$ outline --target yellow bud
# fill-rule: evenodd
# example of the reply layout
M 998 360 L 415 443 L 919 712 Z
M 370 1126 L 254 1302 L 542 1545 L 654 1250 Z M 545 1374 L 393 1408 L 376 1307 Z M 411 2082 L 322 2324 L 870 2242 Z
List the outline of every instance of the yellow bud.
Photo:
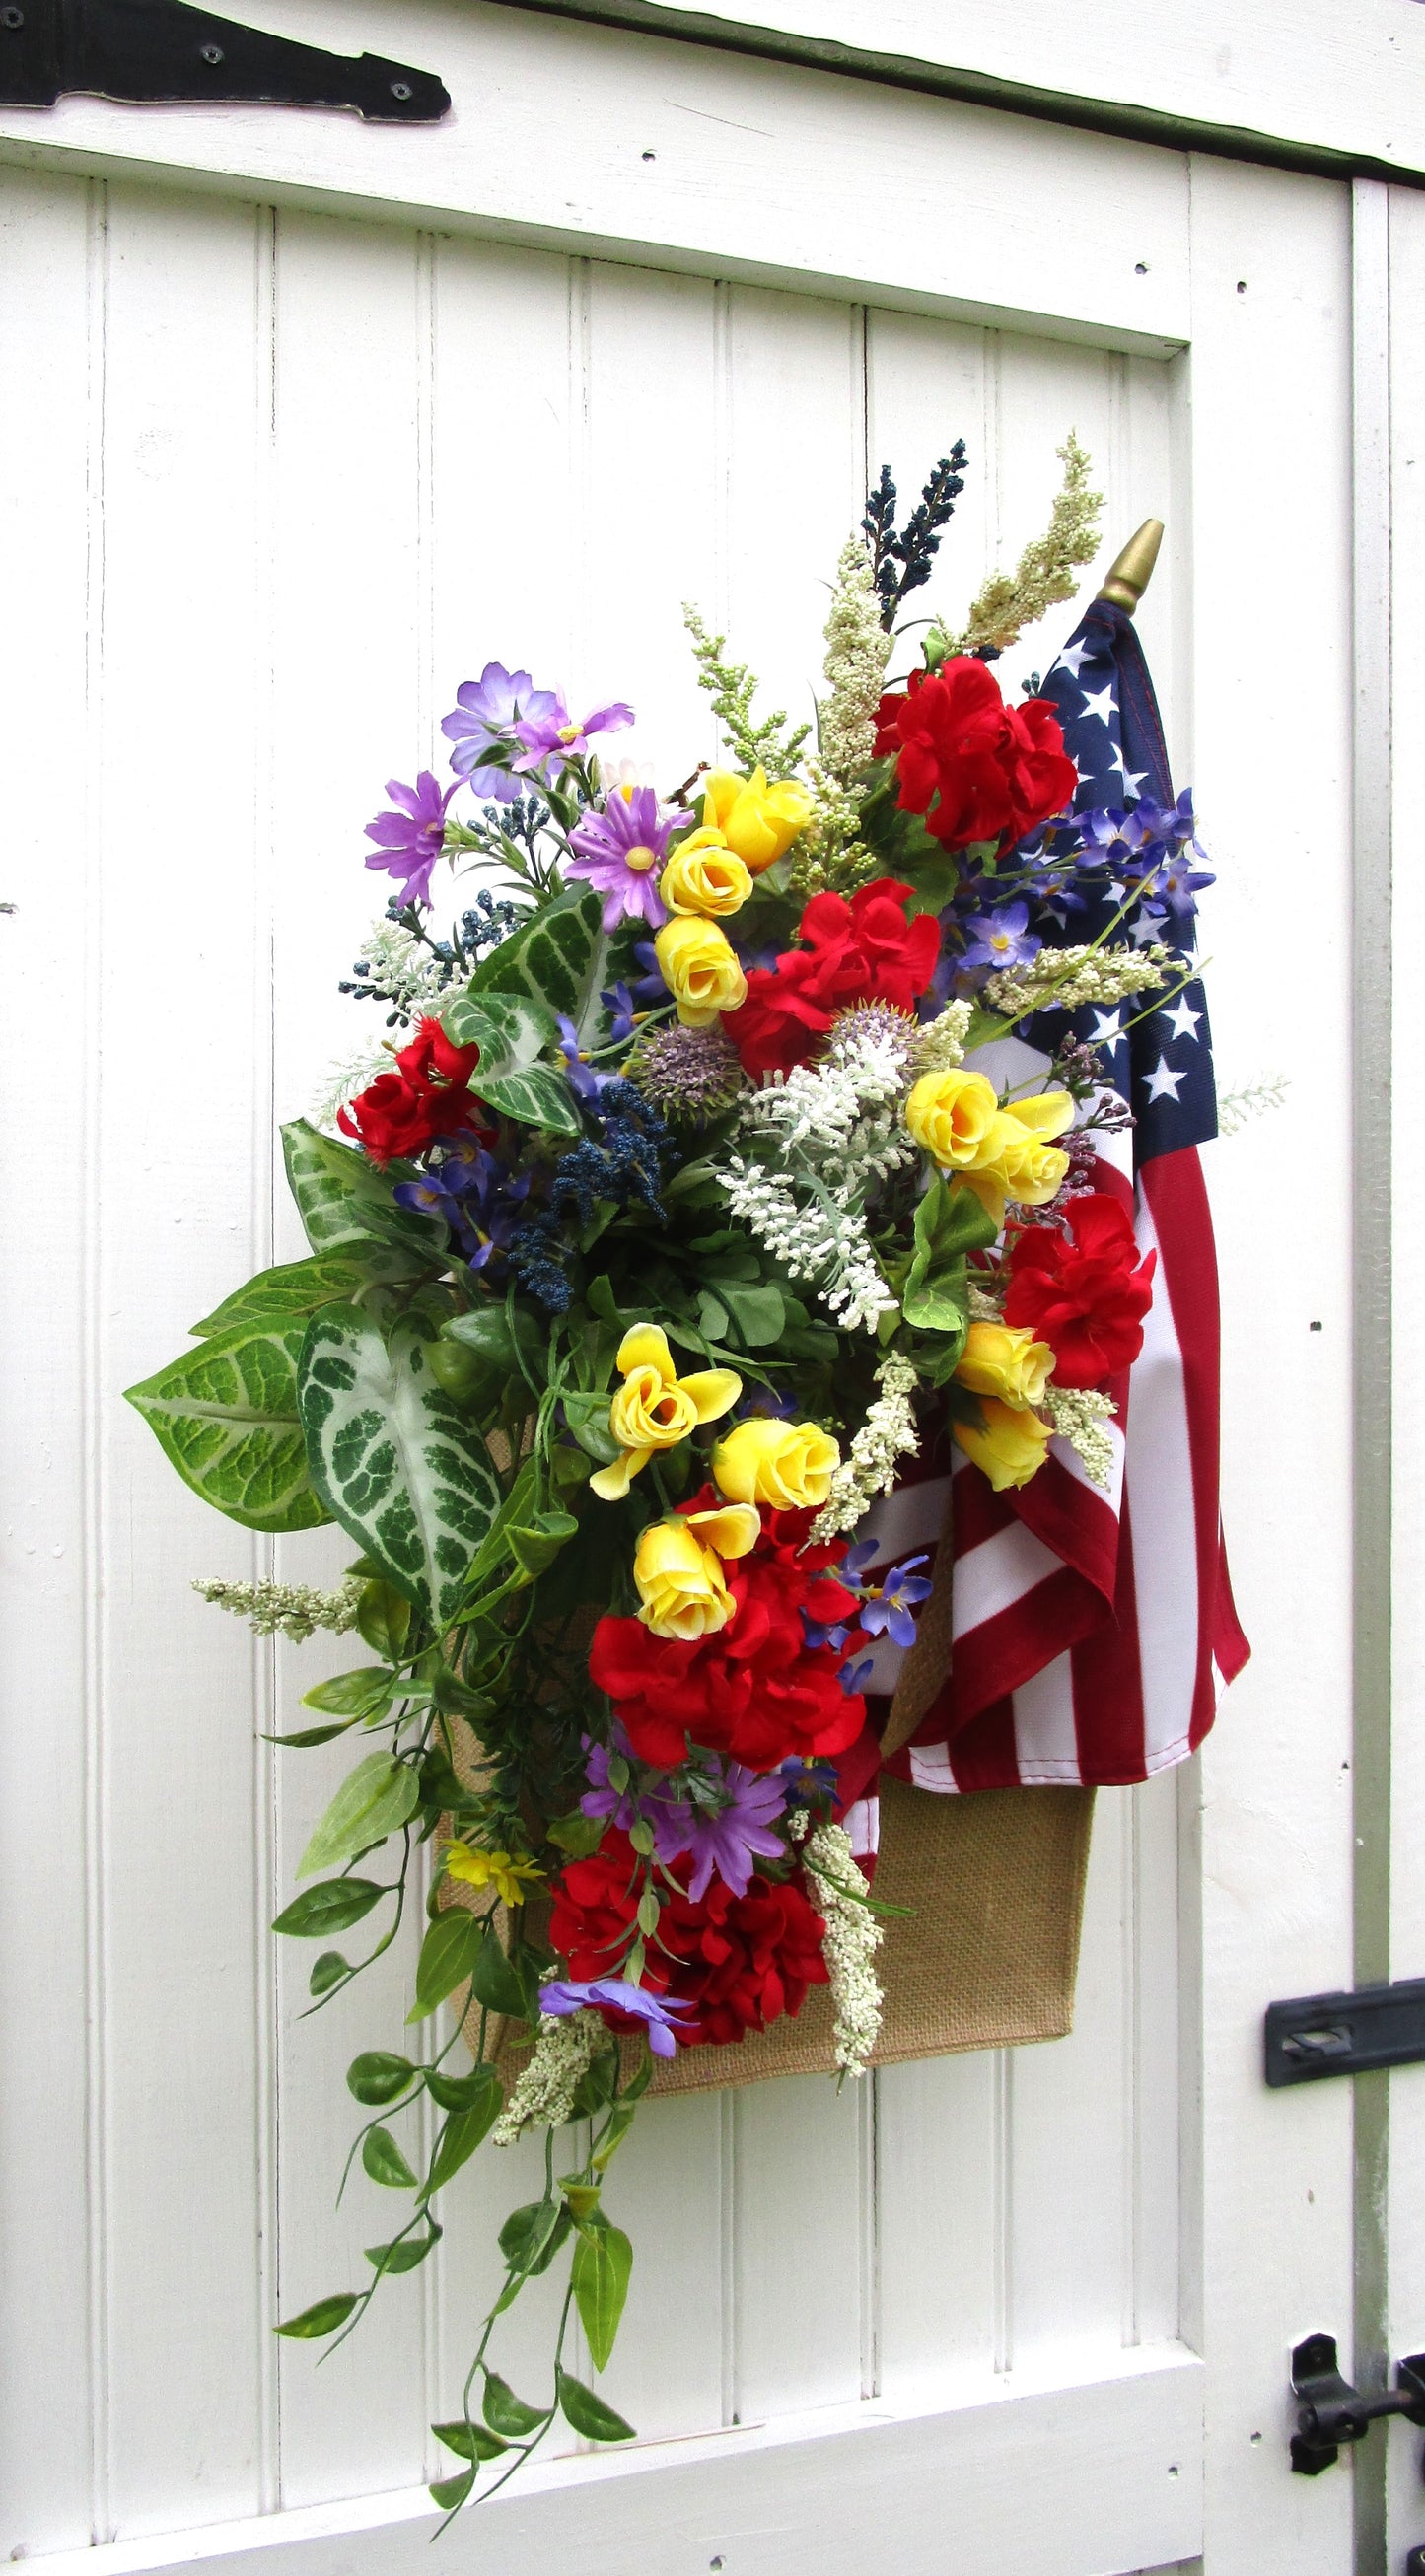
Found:
M 732 1616 L 735 1605 L 724 1578 L 721 1560 L 712 1548 L 703 1544 L 685 1517 L 656 1522 L 640 1535 L 635 1555 L 634 1578 L 643 1606 L 638 1615 L 654 1635 L 690 1640 L 721 1630 Z
M 674 914 L 724 918 L 738 911 L 752 890 L 752 876 L 741 858 L 726 846 L 716 829 L 700 829 L 691 833 L 671 852 L 661 878 L 659 890 L 663 901 Z
M 1031 1408 L 1041 1403 L 1054 1362 L 1051 1347 L 1036 1340 L 1030 1330 L 984 1320 L 971 1321 L 962 1355 L 954 1373 L 957 1380 L 975 1394 L 996 1398 L 1013 1407 Z
M 828 1500 L 832 1475 L 840 1460 L 839 1444 L 831 1436 L 812 1423 L 790 1424 L 770 1416 L 751 1417 L 735 1425 L 713 1452 L 713 1473 L 721 1492 L 740 1502 L 762 1504 L 774 1509 L 820 1508 Z
M 912 1087 L 903 1112 L 910 1137 L 944 1170 L 970 1171 L 989 1159 L 1000 1113 L 996 1090 L 983 1074 L 957 1067 L 924 1074 Z
M 995 1492 L 1026 1485 L 1043 1465 L 1051 1435 L 1049 1427 L 1036 1413 L 1014 1407 L 991 1397 L 981 1399 L 982 1426 L 956 1420 L 950 1425 L 955 1442 L 987 1476 Z
M 654 943 L 659 968 L 676 1001 L 680 1021 L 694 1028 L 710 1024 L 723 1011 L 736 1010 L 746 998 L 747 984 L 740 963 L 718 924 L 690 915 L 677 915 L 657 932 Z
M 813 802 L 807 790 L 792 780 L 769 784 L 760 765 L 746 778 L 734 773 L 713 772 L 706 778 L 703 809 L 703 827 L 715 827 L 720 838 L 742 859 L 753 875 L 759 874 L 781 856 L 810 819 Z

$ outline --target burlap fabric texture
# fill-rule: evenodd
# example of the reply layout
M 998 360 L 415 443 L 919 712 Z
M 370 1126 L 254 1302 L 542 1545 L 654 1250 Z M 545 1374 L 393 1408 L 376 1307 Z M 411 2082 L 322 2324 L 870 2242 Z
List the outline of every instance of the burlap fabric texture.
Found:
M 877 1964 L 885 2000 L 881 2035 L 871 2062 L 878 2065 L 1062 2037 L 1071 2029 L 1094 1792 L 1076 1787 L 1039 1787 L 943 1796 L 883 1778 L 876 1896 L 906 1913 L 887 1917 Z M 654 2095 L 728 2088 L 779 2076 L 834 2072 L 833 2005 L 828 1986 L 809 1991 L 801 2011 L 735 2045 L 680 2048 L 672 2061 L 655 2060 Z M 949 1664 L 949 1545 L 938 1554 L 945 1573 L 921 1613 L 916 1644 L 905 1659 L 883 1739 L 887 1754 L 907 1741 L 926 1712 Z M 496 2033 L 493 2052 L 511 2076 L 524 2055 Z M 465 1750 L 472 1771 L 479 1766 L 474 1739 Z M 528 1929 L 542 1930 L 531 1907 Z

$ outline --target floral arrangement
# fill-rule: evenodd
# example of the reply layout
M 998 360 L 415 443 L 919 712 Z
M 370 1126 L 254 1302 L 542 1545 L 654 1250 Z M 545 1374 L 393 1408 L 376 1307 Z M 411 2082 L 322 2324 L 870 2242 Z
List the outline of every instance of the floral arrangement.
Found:
M 1090 1186 L 1096 1136 L 1126 1115 L 1089 1044 L 1069 1037 L 1030 1097 L 995 1077 L 981 1051 L 1034 1014 L 1154 992 L 1178 973 L 1158 935 L 1201 886 L 1190 804 L 1069 816 L 1078 776 L 1048 703 L 1003 695 L 991 663 L 1094 551 L 1097 501 L 1074 441 L 1049 534 L 981 597 L 960 644 L 932 626 L 907 674 L 891 675 L 905 603 L 925 582 L 963 480 L 964 448 L 940 462 L 903 529 L 887 474 L 838 562 L 815 727 L 753 717 L 755 683 L 690 609 L 687 624 L 727 751 L 672 788 L 607 756 L 633 712 L 619 701 L 586 712 L 492 661 L 444 719 L 451 775 L 390 784 L 365 863 L 395 887 L 344 989 L 388 1032 L 282 1140 L 310 1256 L 254 1278 L 196 1327 L 197 1347 L 130 1393 L 193 1490 L 252 1530 L 292 1533 L 335 1519 L 361 1551 L 340 1588 L 207 1581 L 197 1588 L 264 1632 L 357 1634 L 371 1659 L 308 1692 L 298 1748 L 351 1734 L 362 1751 L 312 1834 L 277 1932 L 318 1945 L 309 1985 L 319 2005 L 348 1987 L 424 1902 L 408 2053 L 365 2051 L 347 2078 L 367 2116 L 352 2157 L 409 2207 L 369 2256 L 371 2278 L 286 2321 L 282 2334 L 315 2340 L 350 2333 L 382 2286 L 425 2260 L 442 2232 L 435 2205 L 477 2149 L 543 2131 L 545 2189 L 500 2230 L 505 2280 L 478 2337 L 459 2417 L 434 2428 L 456 2464 L 430 2491 L 443 2509 L 495 2490 L 561 2415 L 585 2438 L 617 2442 L 633 2430 L 564 2360 L 573 2313 L 596 2371 L 610 2360 L 631 2270 L 631 2240 L 603 2206 L 607 2175 L 659 2062 L 688 2047 L 734 2048 L 829 1984 L 842 2077 L 863 2073 L 880 2025 L 878 1899 L 841 1821 L 876 1640 L 908 1645 L 929 1586 L 916 1556 L 875 1576 L 860 1523 L 923 1446 L 949 1437 L 997 1491 L 1029 1481 L 1057 1439 L 1106 1480 L 1111 1379 L 1135 1357 L 1154 1283 L 1120 1203 Z M 564 2253 L 570 2261 L 549 2390 L 521 2398 L 496 2369 L 502 2313 Z M 415 2171 L 395 2124 L 427 2097 L 440 2115 L 429 2163 Z M 1074 912 L 1113 886 L 1111 932 L 1075 943 Z M 468 881 L 453 926 L 436 935 L 436 872 Z M 556 2175 L 555 2138 L 574 2123 L 573 2169 Z

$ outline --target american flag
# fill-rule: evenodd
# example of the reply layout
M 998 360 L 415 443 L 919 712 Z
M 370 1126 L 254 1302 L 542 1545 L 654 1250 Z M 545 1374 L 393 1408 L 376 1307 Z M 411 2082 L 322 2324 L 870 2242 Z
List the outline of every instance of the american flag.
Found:
M 1111 1391 L 1118 1405 L 1111 1491 L 1097 1490 L 1063 1440 L 1027 1487 L 1000 1495 L 964 1456 L 926 1461 L 868 1520 L 882 1566 L 947 1539 L 954 1555 L 951 1664 L 909 1740 L 883 1762 L 890 1775 L 938 1793 L 1044 1783 L 1111 1785 L 1135 1783 L 1189 1756 L 1211 1726 L 1221 1691 L 1248 1658 L 1228 1579 L 1219 1514 L 1219 1311 L 1212 1227 L 1197 1148 L 1217 1132 L 1208 1021 L 1201 983 L 1173 973 L 1167 999 L 1138 1018 L 1150 996 L 1074 1014 L 1046 1013 L 974 1060 L 999 1083 L 1036 1088 L 1067 1031 L 1091 1042 L 1135 1124 L 1100 1136 L 1092 1183 L 1132 1209 L 1139 1248 L 1159 1256 L 1141 1356 Z M 1145 795 L 1171 807 L 1173 793 L 1159 713 L 1139 641 L 1124 610 L 1101 600 L 1090 608 L 1043 683 L 1079 771 L 1076 812 L 1129 807 Z M 1191 911 L 1152 921 L 1129 914 L 1131 938 L 1160 940 L 1192 973 L 1195 933 Z M 874 1778 L 845 1779 L 852 1837 L 869 1861 L 876 1841 Z M 1121 885 L 1059 923 L 1063 943 L 1092 939 L 1122 902 Z M 883 1721 L 901 1657 L 883 1639 L 872 1678 L 872 1713 Z

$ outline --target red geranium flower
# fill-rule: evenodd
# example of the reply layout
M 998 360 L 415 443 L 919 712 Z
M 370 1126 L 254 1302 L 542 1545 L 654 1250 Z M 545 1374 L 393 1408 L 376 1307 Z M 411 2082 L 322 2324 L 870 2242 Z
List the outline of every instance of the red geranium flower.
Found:
M 800 2008 L 809 1985 L 828 1981 L 821 1945 L 823 1925 L 799 1883 L 757 1880 L 738 1898 L 718 1879 L 696 1903 L 681 1886 L 666 1890 L 657 1935 L 648 1943 L 643 1978 L 649 1990 L 694 2007 L 675 2027 L 679 2044 L 731 2043 Z M 634 1921 L 644 1870 L 625 1834 L 611 1827 L 593 1856 L 567 1864 L 555 1890 L 549 1938 L 579 1982 L 619 1972 Z M 601 2006 L 610 2027 L 633 2030 L 642 2026 L 632 2017 Z M 685 1879 L 692 1864 L 684 1860 L 669 1874 Z
M 761 1534 L 752 1552 L 724 1568 L 735 1606 L 732 1618 L 720 1631 L 692 1641 L 655 1637 L 637 1618 L 602 1617 L 595 1630 L 588 1663 L 592 1679 L 607 1693 L 639 1759 L 670 1770 L 685 1759 L 689 1740 L 764 1773 L 790 1757 L 836 1756 L 856 1740 L 864 1721 L 864 1701 L 842 1690 L 838 1672 L 859 1641 L 858 1631 L 844 1649 L 808 1645 L 801 1614 L 824 1626 L 855 1622 L 858 1601 L 829 1571 L 845 1554 L 844 1542 L 802 1549 L 815 1512 L 764 1512 Z
M 1049 701 L 1035 698 L 1008 706 L 987 667 L 973 656 L 954 656 L 936 672 L 913 672 L 906 693 L 886 695 L 877 710 L 876 756 L 896 755 L 899 807 L 924 817 L 928 831 L 949 849 L 987 840 L 1009 847 L 1067 805 L 1078 782 L 1077 767 L 1064 751 L 1062 731 Z
M 1156 1251 L 1139 1260 L 1131 1220 L 1118 1200 L 1106 1194 L 1092 1193 L 1067 1200 L 1063 1211 L 1068 1234 L 1050 1225 L 1025 1226 L 1016 1234 L 1009 1252 L 1010 1282 L 1004 1305 L 1005 1322 L 1030 1329 L 1054 1350 L 1054 1383 L 1068 1389 L 1090 1389 L 1130 1366 L 1143 1347 L 1142 1319 L 1152 1302 Z
M 478 1061 L 478 1046 L 454 1046 L 436 1019 L 422 1019 L 416 1038 L 395 1057 L 396 1070 L 381 1075 L 337 1114 L 341 1132 L 357 1140 L 371 1159 L 379 1164 L 421 1153 L 435 1139 L 480 1126 L 482 1105 L 469 1089 L 469 1079 Z
M 856 1001 L 880 999 L 910 1012 L 929 984 L 939 955 L 940 929 L 933 915 L 922 914 L 907 922 L 903 906 L 912 889 L 896 880 L 880 879 L 860 889 L 849 901 L 832 893 L 817 894 L 807 905 L 798 929 L 802 947 L 782 953 L 775 968 L 749 972 L 747 1001 L 721 1021 L 746 1070 L 755 1080 L 771 1070 L 789 1071 L 811 1053 L 839 1010 Z

